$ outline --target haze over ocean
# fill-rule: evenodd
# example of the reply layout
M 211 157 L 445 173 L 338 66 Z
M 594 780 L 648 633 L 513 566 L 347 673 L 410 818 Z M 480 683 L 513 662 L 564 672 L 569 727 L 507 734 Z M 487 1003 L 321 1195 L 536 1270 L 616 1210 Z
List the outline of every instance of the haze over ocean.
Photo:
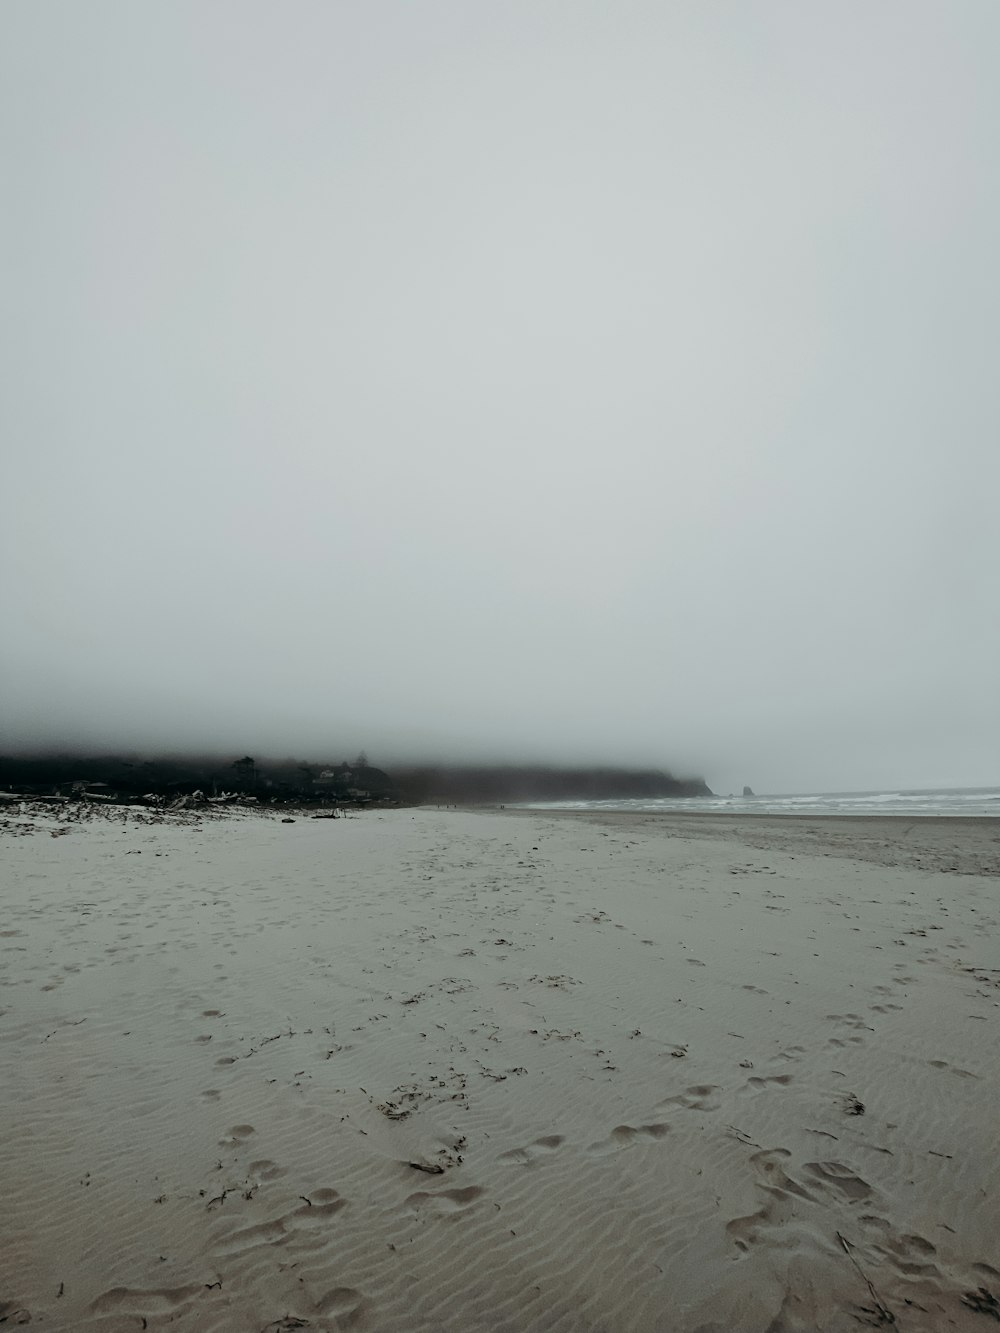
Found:
M 779 794 L 764 794 L 749 796 L 722 794 L 711 797 L 690 797 L 617 800 L 526 802 L 526 808 L 559 810 L 640 812 L 670 814 L 691 813 L 816 816 L 820 815 L 928 817 L 1000 817 L 1000 788 L 942 789 L 941 790 Z

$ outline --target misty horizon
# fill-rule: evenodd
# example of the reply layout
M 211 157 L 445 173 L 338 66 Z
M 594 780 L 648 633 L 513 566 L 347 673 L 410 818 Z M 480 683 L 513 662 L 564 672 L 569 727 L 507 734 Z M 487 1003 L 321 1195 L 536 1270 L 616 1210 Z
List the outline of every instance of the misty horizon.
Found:
M 146 764 L 215 769 L 216 776 L 229 769 L 236 769 L 240 760 L 249 756 L 260 770 L 291 766 L 319 769 L 325 765 L 373 768 L 387 772 L 390 777 L 403 774 L 408 776 L 424 770 L 460 775 L 485 771 L 495 773 L 621 775 L 657 774 L 681 783 L 705 782 L 705 775 L 696 771 L 672 769 L 668 764 L 627 764 L 601 758 L 573 762 L 560 759 L 499 757 L 488 752 L 462 757 L 423 753 L 371 755 L 364 752 L 352 758 L 348 751 L 334 748 L 293 753 L 255 749 L 199 750 L 186 749 L 146 751 L 107 747 L 30 745 L 10 747 L 0 754 L 0 759 L 105 763 L 118 761 L 130 767 Z M 1000 786 L 986 784 L 906 786 L 892 783 L 869 789 L 851 788 L 788 792 L 760 788 L 749 793 L 756 796 L 828 795 L 868 795 L 884 791 L 919 792 L 962 791 L 999 791 Z M 740 787 L 731 792 L 707 782 L 713 796 L 739 796 Z
M 1000 785 L 999 398 L 993 385 L 1000 289 L 1000 200 L 992 128 L 1000 117 L 1000 9 L 985 0 L 857 6 L 762 3 L 591 8 L 517 2 L 492 11 L 433 0 L 416 7 L 175 3 L 135 9 L 105 0 L 85 5 L 10 3 L 0 18 L 0 145 L 8 175 L 3 486 L 0 490 L 0 751 L 256 754 L 339 761 L 363 749 L 382 767 L 415 762 L 643 766 L 705 779 L 713 791 L 828 792 Z

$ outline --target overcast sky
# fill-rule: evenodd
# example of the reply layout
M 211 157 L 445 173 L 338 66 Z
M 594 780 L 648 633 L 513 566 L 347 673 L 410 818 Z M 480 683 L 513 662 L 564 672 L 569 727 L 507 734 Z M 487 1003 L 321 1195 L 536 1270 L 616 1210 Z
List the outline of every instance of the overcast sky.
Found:
M 993 0 L 782 2 L 323 0 L 6 0 L 0 15 L 3 313 L 0 634 L 4 744 L 222 748 L 337 758 L 365 745 L 375 763 L 415 755 L 651 763 L 704 774 L 714 789 L 811 790 L 1000 782 L 1000 6 Z

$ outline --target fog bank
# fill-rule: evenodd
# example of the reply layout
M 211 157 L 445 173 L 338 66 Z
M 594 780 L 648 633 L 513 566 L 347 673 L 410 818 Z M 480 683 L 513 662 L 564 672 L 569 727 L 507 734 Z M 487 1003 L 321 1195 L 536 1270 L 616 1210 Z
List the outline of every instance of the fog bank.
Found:
M 276 7 L 252 0 L 146 6 L 9 3 L 0 17 L 0 147 L 7 169 L 0 615 L 0 750 L 32 746 L 349 756 L 363 747 L 382 766 L 421 760 L 639 765 L 704 776 L 714 790 L 796 791 L 1000 783 L 999 400 L 993 385 L 1000 305 L 1000 202 L 993 127 L 1000 122 L 1000 9 L 989 0 L 958 3 L 633 5 L 598 8 L 552 3 Z

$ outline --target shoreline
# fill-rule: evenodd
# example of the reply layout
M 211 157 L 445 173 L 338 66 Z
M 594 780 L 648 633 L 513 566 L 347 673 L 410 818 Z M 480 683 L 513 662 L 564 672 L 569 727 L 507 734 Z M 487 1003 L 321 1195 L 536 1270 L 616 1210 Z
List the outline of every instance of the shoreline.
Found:
M 548 811 L 507 810 L 496 813 L 563 820 L 579 820 L 621 828 L 642 828 L 655 836 L 724 840 L 730 838 L 759 850 L 774 849 L 792 853 L 839 857 L 888 866 L 904 866 L 923 871 L 989 877 L 1000 876 L 1000 820 L 986 816 L 811 815 L 729 814 L 706 812 Z
M 541 817 L 554 816 L 586 816 L 639 818 L 657 820 L 705 819 L 710 821 L 743 820 L 786 822 L 825 821 L 848 821 L 863 825 L 882 821 L 887 825 L 935 823 L 945 825 L 964 823 L 995 827 L 1000 835 L 1000 815 L 963 815 L 884 813 L 862 814 L 835 812 L 794 812 L 675 810 L 603 810 L 599 808 L 559 809 L 519 806 L 511 805 L 456 806 L 467 811 L 480 810 L 486 812 L 523 814 Z M 434 807 L 424 806 L 419 808 L 430 809 Z

